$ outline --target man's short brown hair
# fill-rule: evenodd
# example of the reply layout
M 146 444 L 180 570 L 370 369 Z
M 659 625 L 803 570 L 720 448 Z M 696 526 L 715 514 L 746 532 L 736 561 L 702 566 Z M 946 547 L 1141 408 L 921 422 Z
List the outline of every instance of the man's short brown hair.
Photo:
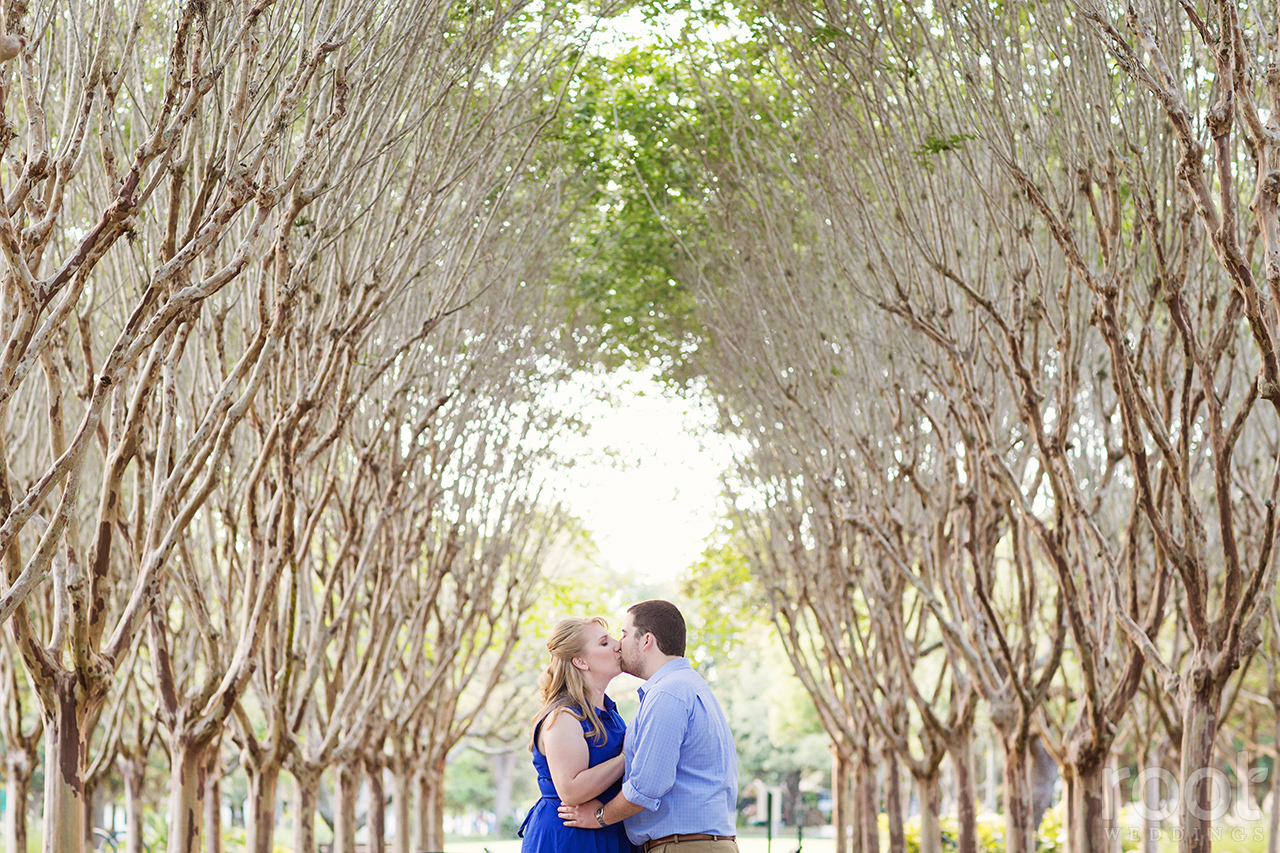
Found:
M 627 611 L 632 615 L 634 628 L 638 635 L 649 633 L 654 634 L 659 650 L 665 655 L 684 657 L 686 648 L 686 628 L 685 621 L 679 609 L 673 604 L 664 600 L 648 600 L 632 605 Z

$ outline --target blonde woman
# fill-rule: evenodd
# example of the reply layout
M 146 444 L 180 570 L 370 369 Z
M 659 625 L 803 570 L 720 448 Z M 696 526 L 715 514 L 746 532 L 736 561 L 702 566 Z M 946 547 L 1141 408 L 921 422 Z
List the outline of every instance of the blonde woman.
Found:
M 576 805 L 598 799 L 606 802 L 619 791 L 624 770 L 623 741 L 626 727 L 613 702 L 604 692 L 608 685 L 621 671 L 619 642 L 611 636 L 603 618 L 570 618 L 557 623 L 547 644 L 552 661 L 540 678 L 541 707 L 533 721 L 530 746 L 542 796 L 530 812 L 520 830 L 523 853 L 631 853 L 632 848 L 621 822 L 595 830 L 566 827 L 556 813 L 561 804 Z

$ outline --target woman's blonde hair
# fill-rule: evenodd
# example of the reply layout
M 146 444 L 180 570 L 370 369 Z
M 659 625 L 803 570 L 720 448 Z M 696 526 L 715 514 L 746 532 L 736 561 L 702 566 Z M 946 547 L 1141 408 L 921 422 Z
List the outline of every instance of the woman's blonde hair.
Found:
M 562 709 L 580 721 L 589 721 L 592 727 L 586 735 L 595 740 L 597 746 L 607 743 L 608 735 L 587 693 L 587 687 L 583 674 L 572 664 L 573 658 L 583 655 L 587 644 L 586 628 L 591 625 L 598 625 L 608 631 L 608 623 L 600 617 L 585 618 L 567 618 L 556 624 L 546 645 L 551 657 L 550 665 L 539 677 L 541 707 L 532 722 L 530 748 L 532 752 L 539 725 L 548 715 Z

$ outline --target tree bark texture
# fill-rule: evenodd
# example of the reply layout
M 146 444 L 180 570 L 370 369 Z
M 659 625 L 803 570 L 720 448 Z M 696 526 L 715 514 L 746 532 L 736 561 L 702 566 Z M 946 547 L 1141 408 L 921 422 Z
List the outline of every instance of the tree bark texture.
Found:
M 92 850 L 94 843 L 94 829 L 96 822 L 95 808 L 97 803 L 96 792 L 97 784 L 86 776 L 84 787 L 83 805 L 84 809 L 84 820 L 83 824 L 85 835 L 84 841 L 86 850 Z
M 1222 688 L 1205 669 L 1193 665 L 1190 677 L 1182 684 L 1183 737 L 1181 748 L 1179 807 L 1179 822 L 1181 833 L 1178 845 L 1179 853 L 1210 853 L 1214 788 L 1213 777 L 1210 773 L 1214 767 L 1215 742 L 1219 726 L 1218 711 L 1222 696 Z
M 1159 845 L 1159 837 L 1162 827 L 1158 812 L 1160 806 L 1161 782 L 1154 772 L 1150 772 L 1144 781 L 1141 794 L 1144 810 L 1142 828 L 1144 853 L 1158 853 Z M 1160 755 L 1154 745 L 1148 745 L 1144 770 L 1153 771 L 1161 766 Z
M 145 807 L 144 798 L 144 786 L 146 774 L 146 761 L 145 757 L 121 759 L 121 774 L 123 778 L 127 832 L 125 849 L 127 853 L 145 853 L 143 831 Z
M 853 788 L 851 784 L 852 762 L 851 757 L 840 749 L 833 740 L 832 749 L 833 764 L 832 768 L 833 808 L 832 819 L 835 836 L 835 853 L 851 853 L 851 848 L 854 824 L 853 797 Z M 767 819 L 773 819 L 770 814 Z
M 368 781 L 369 793 L 369 806 L 367 816 L 368 838 L 368 853 L 386 853 L 386 795 L 384 777 L 384 764 L 380 757 L 366 757 L 365 766 L 365 777 Z
M 392 764 L 394 783 L 393 801 L 395 818 L 395 833 L 393 849 L 394 853 L 412 853 L 412 816 L 414 812 L 414 772 L 407 757 L 397 754 Z
M 1273 769 L 1271 774 L 1269 800 L 1271 804 L 1269 820 L 1268 853 L 1280 853 L 1280 707 L 1273 719 L 1272 735 L 1273 741 Z
M 443 756 L 430 760 L 428 768 L 418 777 L 420 793 L 421 850 L 436 853 L 444 850 L 444 838 L 443 825 L 446 763 Z
M 51 712 L 46 707 L 45 744 L 44 824 L 43 853 L 81 853 L 84 849 L 84 782 L 86 747 L 82 728 L 87 710 L 78 699 L 76 686 L 72 678 L 59 674 L 54 677 L 55 706 Z
M 357 800 L 361 784 L 361 776 L 359 763 L 350 761 L 342 761 L 338 768 L 338 806 L 334 811 L 334 853 L 356 853 L 356 812 Z
M 316 853 L 316 836 L 315 831 L 321 774 L 319 770 L 311 768 L 295 768 L 294 773 L 296 788 L 296 796 L 295 853 Z
M 913 777 L 919 799 L 920 815 L 919 853 L 942 853 L 942 835 L 940 819 L 941 796 L 940 773 L 936 772 L 931 775 Z
M 1038 827 L 1033 826 L 1033 810 L 1030 779 L 1030 761 L 1027 738 L 1014 735 L 1002 738 L 1004 813 L 1006 850 L 1010 853 L 1035 853 Z
M 977 853 L 977 811 L 976 776 L 974 768 L 973 741 L 972 730 L 966 728 L 956 733 L 955 738 L 947 744 L 955 775 L 957 815 L 957 853 Z
M 204 816 L 203 806 L 205 797 L 208 762 L 208 744 L 192 743 L 179 736 L 172 739 L 170 748 L 171 762 L 168 820 L 168 853 L 201 853 L 201 839 Z
M 276 822 L 277 791 L 281 768 L 279 762 L 265 761 L 258 766 L 248 763 L 244 764 L 249 785 L 248 796 L 245 803 L 245 814 L 246 836 L 249 850 L 253 853 L 273 853 Z
M 855 774 L 859 803 L 859 808 L 861 843 L 861 853 L 879 853 L 880 849 L 878 820 L 879 812 L 877 800 L 878 790 L 877 774 L 872 761 L 871 749 L 867 745 L 857 749 L 856 756 L 857 763 Z
M 5 776 L 6 810 L 4 822 L 4 837 L 5 849 L 9 851 L 27 851 L 28 804 L 34 768 L 24 751 L 14 750 L 4 756 Z
M 903 818 L 901 762 L 895 749 L 887 748 L 888 763 L 885 784 L 885 806 L 888 818 L 889 842 L 890 853 L 906 853 L 906 845 Z
M 1068 836 L 1071 853 L 1108 853 L 1116 846 L 1111 834 L 1118 826 L 1114 818 L 1113 805 L 1110 799 L 1108 766 L 1104 756 L 1097 760 L 1071 768 Z
M 216 743 L 209 751 L 204 800 L 204 831 L 207 841 L 205 848 L 206 853 L 223 853 L 222 823 L 221 819 L 222 803 L 221 779 L 223 774 L 221 756 Z
M 497 752 L 492 757 L 492 767 L 495 779 L 494 789 L 494 817 L 499 826 L 509 823 L 515 818 L 512 797 L 513 785 L 516 767 L 519 759 L 515 751 Z

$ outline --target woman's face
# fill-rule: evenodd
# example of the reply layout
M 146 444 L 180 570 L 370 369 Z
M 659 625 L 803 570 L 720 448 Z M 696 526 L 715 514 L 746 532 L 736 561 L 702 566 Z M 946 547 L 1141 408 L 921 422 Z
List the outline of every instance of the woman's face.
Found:
M 587 642 L 581 657 L 586 664 L 586 671 L 610 679 L 621 673 L 620 654 L 620 643 L 610 635 L 606 629 L 592 622 L 585 629 Z

